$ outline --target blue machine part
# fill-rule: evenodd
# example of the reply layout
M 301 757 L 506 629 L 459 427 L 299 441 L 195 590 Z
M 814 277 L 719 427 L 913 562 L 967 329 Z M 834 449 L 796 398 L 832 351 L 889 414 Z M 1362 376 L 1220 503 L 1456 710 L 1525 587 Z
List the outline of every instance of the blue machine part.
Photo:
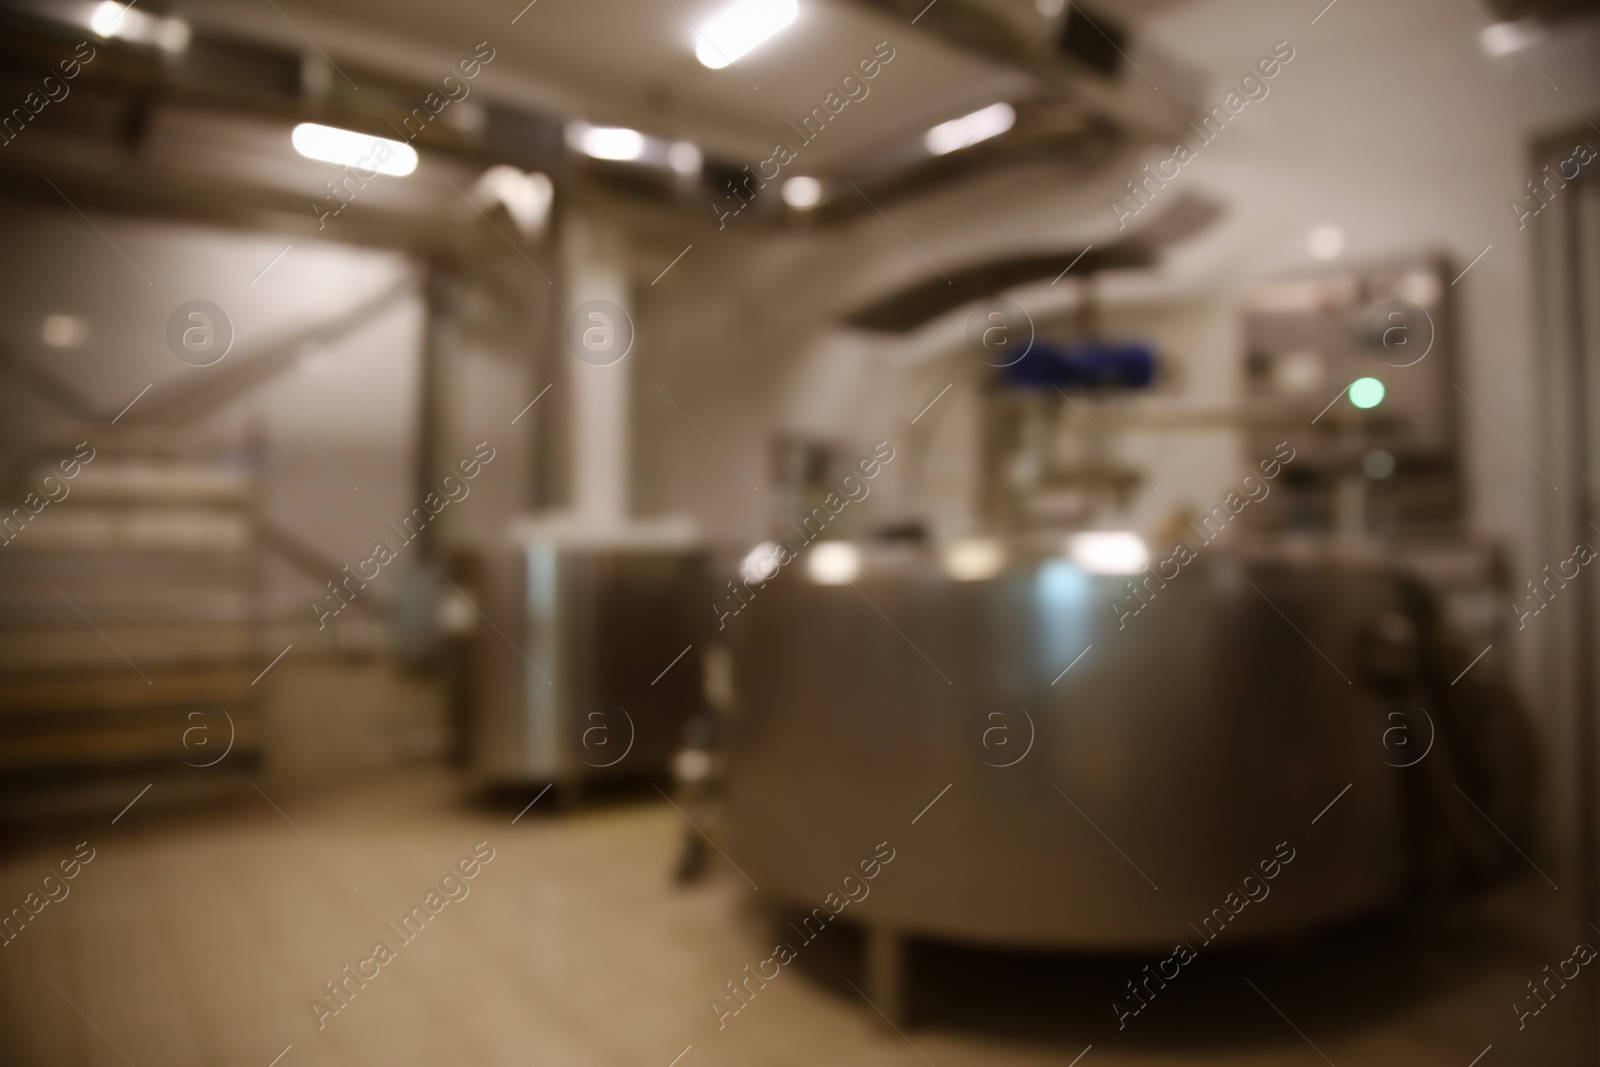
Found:
M 1094 390 L 1149 388 L 1155 381 L 1159 360 L 1152 346 L 1136 341 L 1085 340 L 1063 343 L 1036 339 L 1026 355 L 1015 363 L 1000 369 L 1001 379 L 1008 387 L 1046 389 L 1052 388 Z

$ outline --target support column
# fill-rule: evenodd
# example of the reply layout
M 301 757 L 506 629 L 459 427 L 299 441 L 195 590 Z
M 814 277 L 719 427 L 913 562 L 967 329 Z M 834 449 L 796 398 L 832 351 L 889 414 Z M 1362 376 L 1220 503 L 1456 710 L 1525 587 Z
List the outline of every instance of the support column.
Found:
M 424 265 L 424 317 L 419 358 L 416 434 L 412 462 L 410 498 L 419 505 L 438 483 L 438 454 L 443 440 L 447 399 L 442 389 L 446 376 L 443 367 L 447 354 L 453 350 L 451 333 L 454 329 L 453 274 L 444 263 L 432 259 Z M 436 534 L 419 540 L 415 551 L 419 559 L 432 559 L 436 555 L 439 538 Z
M 616 529 L 631 516 L 629 470 L 631 379 L 632 354 L 600 367 L 566 354 L 573 388 L 571 513 L 582 526 Z M 565 337 L 565 318 L 586 301 L 605 300 L 619 308 L 629 324 L 594 319 L 594 329 L 631 332 L 632 301 L 628 277 L 628 245 L 622 227 L 577 209 L 564 220 L 561 243 L 568 301 L 562 311 Z

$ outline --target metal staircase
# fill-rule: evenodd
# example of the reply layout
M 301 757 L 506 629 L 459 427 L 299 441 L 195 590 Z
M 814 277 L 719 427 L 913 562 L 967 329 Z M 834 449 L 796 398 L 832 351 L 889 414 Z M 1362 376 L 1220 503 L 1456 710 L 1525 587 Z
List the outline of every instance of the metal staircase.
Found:
M 254 452 L 202 456 L 89 447 L 94 456 L 69 480 L 49 459 L 16 467 L 0 489 L 8 501 L 47 502 L 24 520 L 13 511 L 0 554 L 0 821 L 14 822 L 121 806 L 152 782 L 166 800 L 248 789 L 247 771 L 261 759 L 260 693 L 251 684 L 265 662 L 259 642 L 260 549 Z

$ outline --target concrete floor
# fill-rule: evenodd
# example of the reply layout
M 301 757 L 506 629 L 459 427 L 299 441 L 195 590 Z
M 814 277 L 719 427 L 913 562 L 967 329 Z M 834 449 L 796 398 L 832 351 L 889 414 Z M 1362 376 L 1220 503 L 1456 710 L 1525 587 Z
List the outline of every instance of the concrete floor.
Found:
M 0 953 L 0 1063 L 26 1065 L 341 1065 L 458 1064 L 555 1067 L 669 1067 L 762 1064 L 922 1065 L 1069 1064 L 1092 1044 L 1080 1065 L 1467 1065 L 1490 1044 L 1481 1066 L 1569 1064 L 1560 1051 L 1584 1018 L 1593 1026 L 1596 977 L 1586 973 L 1519 1033 L 1511 1006 L 1528 980 L 1572 950 L 1529 931 L 1551 913 L 1552 889 L 1535 877 L 1466 908 L 1371 923 L 1269 953 L 1220 956 L 1197 968 L 1188 988 L 1117 1034 L 1103 1003 L 1133 962 L 922 949 L 915 957 L 917 1022 L 903 1034 L 887 1027 L 844 980 L 857 975 L 851 935 L 832 929 L 720 1031 L 706 1003 L 745 965 L 768 956 L 773 941 L 748 885 L 725 865 L 693 888 L 675 889 L 666 878 L 680 841 L 681 817 L 651 795 L 556 817 L 544 799 L 529 815 L 457 802 L 459 788 L 440 771 L 411 771 L 336 791 L 272 795 L 282 814 L 262 797 L 210 813 L 169 813 L 148 796 L 119 819 L 21 844 L 0 871 L 0 908 L 14 908 L 85 838 L 96 856 Z M 455 861 L 486 840 L 495 856 L 409 945 L 387 930 Z M 382 939 L 398 951 L 320 1030 L 309 1001 Z

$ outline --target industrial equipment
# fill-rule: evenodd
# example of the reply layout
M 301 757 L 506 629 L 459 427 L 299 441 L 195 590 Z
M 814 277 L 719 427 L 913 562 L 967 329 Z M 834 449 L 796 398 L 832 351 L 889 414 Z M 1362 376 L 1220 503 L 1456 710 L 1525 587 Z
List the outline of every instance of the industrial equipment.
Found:
M 906 1017 L 905 945 L 910 937 L 1077 951 L 1173 952 L 1173 945 L 1244 944 L 1302 933 L 1399 903 L 1411 893 L 1458 889 L 1504 873 L 1510 850 L 1459 802 L 1462 795 L 1510 835 L 1525 839 L 1532 785 L 1530 736 L 1496 671 L 1462 677 L 1494 623 L 1468 609 L 1494 587 L 1493 551 L 1464 538 L 1455 475 L 1454 403 L 1447 389 L 1452 339 L 1438 263 L 1422 258 L 1370 271 L 1350 293 L 1327 299 L 1337 283 L 1293 282 L 1254 297 L 1246 323 L 1251 391 L 1242 403 L 1200 405 L 1161 391 L 1158 354 L 1138 342 L 1105 338 L 1081 304 L 1074 334 L 1027 322 L 1033 346 L 1018 362 L 987 360 L 965 446 L 978 456 L 977 536 L 940 539 L 918 524 L 854 528 L 848 542 L 793 543 L 781 569 L 754 575 L 758 597 L 729 636 L 735 667 L 727 801 L 728 848 L 746 874 L 798 915 L 824 906 L 841 874 L 885 840 L 900 857 L 848 916 L 867 928 L 867 994 L 892 1019 Z M 1197 426 L 1235 431 L 1248 478 L 1199 513 L 1182 504 L 1155 531 L 1106 528 L 1150 482 L 1114 439 L 1126 429 L 1171 430 Z M 1379 483 L 1397 471 L 1427 499 L 1380 522 L 1348 486 L 1353 478 Z M 1350 384 L 1377 367 L 1393 387 L 1387 409 Z M 1258 907 L 1248 904 L 1267 862 L 1276 872 Z M 1339 411 L 1317 414 L 1337 386 Z
M 481 694 L 467 739 L 470 766 L 480 781 L 497 786 L 556 784 L 564 803 L 570 803 L 586 784 L 628 778 L 655 777 L 667 782 L 667 769 L 681 742 L 684 724 L 701 703 L 701 666 L 696 647 L 708 625 L 703 552 L 679 545 L 581 547 L 548 540 L 531 542 L 484 560 L 482 606 L 491 625 L 476 628 L 475 688 Z

